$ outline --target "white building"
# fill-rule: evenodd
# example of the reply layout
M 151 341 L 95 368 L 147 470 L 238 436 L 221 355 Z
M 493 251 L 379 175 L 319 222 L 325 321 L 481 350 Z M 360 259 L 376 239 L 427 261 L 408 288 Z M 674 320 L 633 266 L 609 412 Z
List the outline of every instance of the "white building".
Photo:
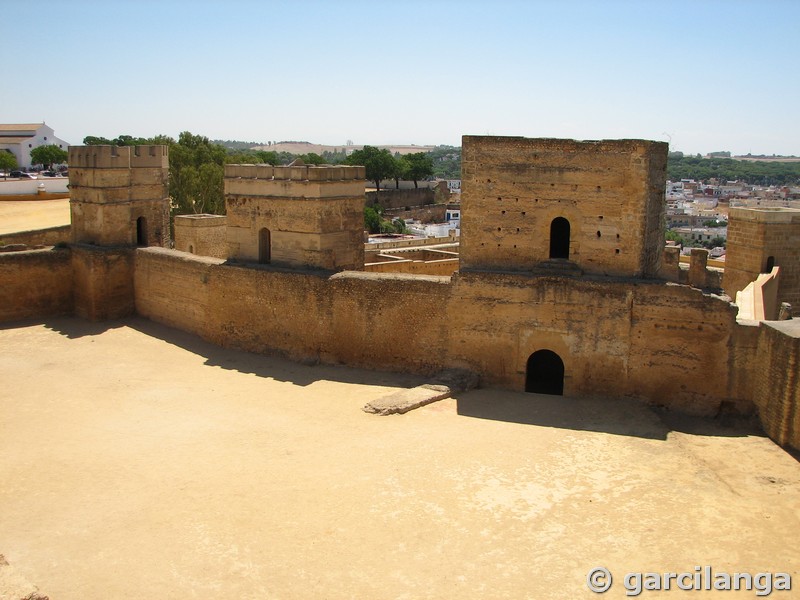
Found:
M 0 124 L 0 151 L 7 151 L 15 156 L 19 167 L 24 168 L 31 167 L 30 151 L 38 146 L 55 145 L 66 151 L 69 145 L 66 141 L 56 137 L 53 129 L 43 122 L 30 124 Z

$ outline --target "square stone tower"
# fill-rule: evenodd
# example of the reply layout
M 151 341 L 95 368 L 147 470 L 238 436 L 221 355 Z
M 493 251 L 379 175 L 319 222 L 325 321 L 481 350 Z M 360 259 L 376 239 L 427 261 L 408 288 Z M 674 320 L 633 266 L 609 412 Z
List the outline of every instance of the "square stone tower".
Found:
M 107 246 L 157 246 L 168 247 L 170 243 L 168 179 L 168 147 L 161 145 L 144 146 L 70 146 L 69 151 L 70 200 L 73 242 Z
M 729 218 L 723 288 L 731 298 L 736 298 L 736 292 L 741 291 L 761 273 L 769 273 L 775 265 L 781 268 L 778 283 L 778 302 L 791 302 L 794 316 L 800 315 L 800 209 L 777 208 L 732 208 L 729 212 Z
M 657 276 L 664 244 L 663 227 L 664 220 L 667 144 L 643 140 L 585 141 L 486 136 L 464 136 L 462 143 L 462 173 L 461 270 L 535 271 L 542 268 L 624 277 L 652 277 Z
M 274 167 L 267 165 L 225 165 L 225 182 L 228 252 L 229 258 L 293 268 L 317 268 L 329 270 L 362 270 L 364 262 L 364 242 L 365 168 L 353 166 L 307 166 L 297 161 L 290 166 Z

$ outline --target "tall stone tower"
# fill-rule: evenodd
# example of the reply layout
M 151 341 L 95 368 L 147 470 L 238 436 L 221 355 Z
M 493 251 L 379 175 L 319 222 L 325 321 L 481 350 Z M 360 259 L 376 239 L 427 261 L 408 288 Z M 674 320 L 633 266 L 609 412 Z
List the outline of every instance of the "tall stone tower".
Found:
M 292 268 L 314 268 L 330 270 L 362 270 L 364 262 L 364 210 L 365 168 L 353 166 L 307 166 L 297 161 L 290 166 L 276 167 L 265 165 L 226 165 L 224 179 L 227 221 L 228 256 L 233 259 Z
M 69 148 L 70 198 L 73 243 L 71 257 L 73 270 L 75 311 L 78 316 L 94 320 L 103 320 L 124 317 L 134 313 L 134 258 L 136 246 L 169 246 L 168 150 L 165 145 L 127 147 L 105 146 L 78 146 Z
M 732 299 L 760 274 L 771 272 L 774 266 L 780 267 L 778 282 L 778 301 L 791 303 L 794 316 L 800 315 L 800 209 L 777 208 L 732 208 L 729 212 L 727 246 L 723 288 Z
M 621 277 L 652 277 L 658 275 L 663 249 L 664 196 L 666 175 L 667 144 L 642 140 L 584 141 L 485 136 L 464 136 L 462 143 L 462 207 L 460 263 L 462 271 L 535 271 L 543 268 Z
M 145 146 L 70 146 L 69 153 L 70 199 L 73 242 L 106 246 L 170 246 L 168 179 L 168 147 L 160 145 Z

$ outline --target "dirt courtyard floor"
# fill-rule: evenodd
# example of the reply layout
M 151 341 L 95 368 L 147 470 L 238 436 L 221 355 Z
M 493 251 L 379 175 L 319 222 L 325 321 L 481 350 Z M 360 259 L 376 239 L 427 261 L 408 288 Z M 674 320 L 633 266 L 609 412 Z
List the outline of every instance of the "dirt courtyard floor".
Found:
M 34 200 L 12 201 L 0 199 L 0 234 L 5 234 L 61 226 L 70 224 L 70 211 L 69 198 L 52 200 Z
M 365 402 L 422 381 L 409 376 L 294 363 L 217 348 L 192 336 L 139 319 L 100 325 L 69 318 L 0 328 L 0 550 L 17 576 L 54 600 L 119 599 L 312 599 L 624 598 L 623 575 L 632 572 L 694 572 L 695 566 L 711 566 L 715 572 L 787 572 L 800 587 L 800 463 L 754 429 L 662 414 L 626 400 L 586 400 L 478 389 L 396 417 L 362 413 Z M 585 585 L 589 570 L 606 566 L 614 577 L 611 592 L 597 597 Z M 757 597 L 751 592 L 643 592 L 641 598 Z M 772 598 L 796 598 L 799 591 L 775 592 Z

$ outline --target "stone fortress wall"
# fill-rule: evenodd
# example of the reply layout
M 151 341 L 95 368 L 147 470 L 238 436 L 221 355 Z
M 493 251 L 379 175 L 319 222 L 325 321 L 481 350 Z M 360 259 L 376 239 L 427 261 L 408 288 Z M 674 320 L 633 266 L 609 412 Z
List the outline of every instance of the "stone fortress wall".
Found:
M 248 167 L 227 167 L 228 257 L 214 258 L 158 247 L 74 243 L 70 249 L 26 252 L 0 259 L 0 302 L 3 319 L 75 313 L 97 321 L 134 313 L 195 334 L 222 346 L 302 360 L 427 374 L 453 367 L 469 369 L 481 375 L 484 385 L 524 390 L 535 384 L 536 357 L 554 355 L 563 368 L 563 393 L 572 396 L 624 396 L 696 414 L 712 415 L 729 407 L 745 412 L 757 408 L 768 433 L 780 443 L 800 448 L 800 401 L 797 382 L 798 322 L 739 324 L 731 302 L 701 274 L 702 262 L 697 259 L 693 286 L 665 281 L 661 238 L 653 232 L 662 211 L 667 146 L 650 141 L 584 142 L 464 137 L 464 154 L 469 160 L 464 180 L 463 269 L 451 277 L 358 272 L 352 269 L 363 250 L 360 220 L 355 218 L 355 186 L 363 186 L 362 172 L 347 180 L 334 171 L 281 171 L 277 178 Z M 531 216 L 527 231 L 502 235 L 505 224 L 502 205 Z M 132 233 L 116 219 L 110 220 L 117 240 Z M 40 295 L 35 309 L 16 299 Z M 93 219 L 76 210 L 73 219 Z M 325 220 L 308 212 L 323 210 Z

